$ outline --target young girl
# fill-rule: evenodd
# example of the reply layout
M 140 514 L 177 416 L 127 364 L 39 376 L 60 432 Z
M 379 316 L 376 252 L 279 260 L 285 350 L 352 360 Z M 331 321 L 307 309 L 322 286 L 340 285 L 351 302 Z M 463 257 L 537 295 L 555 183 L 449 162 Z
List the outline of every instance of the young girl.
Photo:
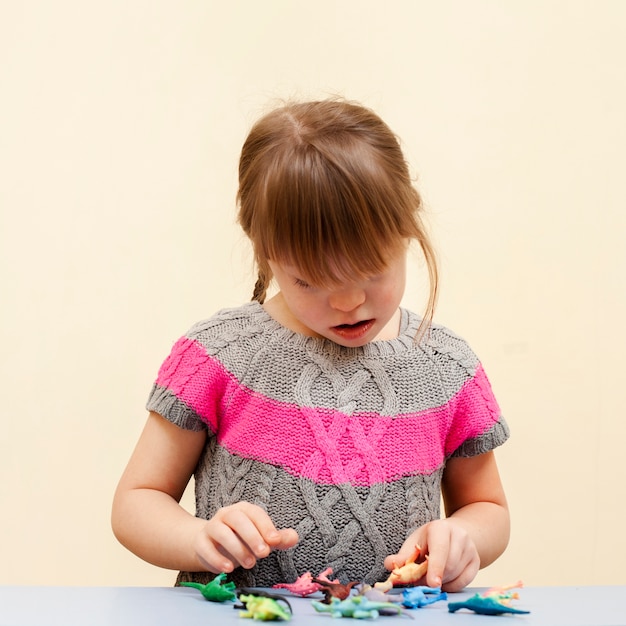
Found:
M 396 137 L 377 115 L 362 106 L 338 100 L 289 104 L 266 115 L 252 129 L 242 149 L 239 170 L 239 221 L 252 243 L 259 274 L 252 302 L 220 312 L 194 326 L 178 341 L 162 365 L 148 401 L 149 418 L 114 498 L 112 521 L 117 538 L 137 555 L 158 566 L 181 570 L 178 579 L 205 582 L 221 571 L 241 586 L 269 586 L 331 567 L 341 582 L 360 581 L 371 584 L 386 579 L 394 564 L 403 564 L 418 544 L 428 557 L 428 571 L 421 583 L 459 591 L 503 551 L 508 541 L 509 515 L 493 452 L 509 435 L 480 362 L 462 339 L 432 321 L 437 284 L 436 260 L 421 220 L 421 204 Z M 424 319 L 402 307 L 407 249 L 417 239 L 430 271 L 430 297 Z M 193 517 L 178 505 L 191 475 L 195 476 L 197 511 Z M 266 290 L 274 279 L 277 292 L 266 301 Z M 440 520 L 440 495 L 447 515 Z

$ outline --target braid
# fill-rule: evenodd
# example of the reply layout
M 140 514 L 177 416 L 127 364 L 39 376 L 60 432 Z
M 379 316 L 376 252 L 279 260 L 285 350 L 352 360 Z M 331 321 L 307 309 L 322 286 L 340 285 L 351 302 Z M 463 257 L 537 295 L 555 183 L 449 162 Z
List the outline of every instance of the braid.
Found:
M 253 293 L 252 300 L 257 301 L 261 304 L 263 304 L 265 300 L 268 285 L 267 276 L 263 271 L 259 270 L 258 276 Z

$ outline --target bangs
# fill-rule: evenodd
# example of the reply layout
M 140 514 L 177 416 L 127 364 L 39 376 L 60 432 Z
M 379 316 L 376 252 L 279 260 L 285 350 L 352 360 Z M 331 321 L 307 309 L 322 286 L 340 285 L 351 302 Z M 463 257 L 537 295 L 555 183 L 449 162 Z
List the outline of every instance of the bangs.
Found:
M 430 289 L 426 311 L 416 337 L 418 341 L 432 319 L 437 295 L 438 273 L 435 254 L 421 218 L 422 206 L 420 197 L 413 183 L 397 137 L 374 112 L 357 104 L 344 101 L 327 100 L 287 104 L 263 116 L 252 128 L 243 145 L 239 162 L 238 221 L 252 243 L 258 274 L 252 299 L 264 303 L 272 277 L 269 261 L 291 266 L 311 285 L 329 287 L 378 275 L 385 271 L 399 252 L 405 250 L 412 239 L 418 241 L 429 269 Z
M 412 185 L 399 185 L 396 177 L 393 183 L 388 172 L 376 159 L 371 147 L 352 141 L 344 141 L 340 161 L 334 152 L 324 152 L 324 146 L 301 143 L 274 160 L 266 173 L 263 192 L 259 194 L 254 214 L 259 221 L 253 231 L 260 235 L 255 243 L 264 258 L 296 267 L 304 279 L 316 286 L 327 286 L 379 274 L 385 270 L 391 258 L 419 232 L 414 217 L 421 200 Z

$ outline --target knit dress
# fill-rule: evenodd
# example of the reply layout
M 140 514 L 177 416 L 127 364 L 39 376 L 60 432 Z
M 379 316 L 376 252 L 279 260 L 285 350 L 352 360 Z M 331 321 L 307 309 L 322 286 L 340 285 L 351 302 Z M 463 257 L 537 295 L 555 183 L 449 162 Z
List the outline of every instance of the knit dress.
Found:
M 294 528 L 300 537 L 297 545 L 287 551 L 274 551 L 248 571 L 238 567 L 229 577 L 239 586 L 269 586 L 281 582 L 292 582 L 305 571 L 316 575 L 329 566 L 342 582 L 355 580 L 371 584 L 388 577 L 382 561 L 389 555 L 397 553 L 407 536 L 418 527 L 440 517 L 441 477 L 448 457 L 483 454 L 506 441 L 509 433 L 480 362 L 464 340 L 438 325 L 418 344 L 414 339 L 421 319 L 403 308 L 398 338 L 373 342 L 357 348 L 343 347 L 329 340 L 300 335 L 280 325 L 256 302 L 223 311 L 196 325 L 176 343 L 160 369 L 146 407 L 185 429 L 208 431 L 207 441 L 195 471 L 196 516 L 208 519 L 220 508 L 244 500 L 265 508 L 277 528 Z M 209 581 L 213 574 L 181 572 L 178 580 Z

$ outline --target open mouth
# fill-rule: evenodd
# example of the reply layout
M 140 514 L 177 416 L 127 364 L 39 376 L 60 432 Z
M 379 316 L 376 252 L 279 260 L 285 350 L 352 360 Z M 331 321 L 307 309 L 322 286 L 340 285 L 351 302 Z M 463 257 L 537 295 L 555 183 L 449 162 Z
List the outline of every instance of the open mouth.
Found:
M 335 328 L 342 329 L 352 329 L 357 328 L 363 325 L 365 325 L 371 322 L 371 320 L 362 320 L 364 321 L 360 321 L 353 324 L 342 324 L 335 327 Z
M 348 339 L 356 339 L 367 333 L 373 325 L 375 320 L 371 319 L 367 320 L 363 320 L 353 324 L 341 324 L 333 327 L 333 331 L 343 338 Z

